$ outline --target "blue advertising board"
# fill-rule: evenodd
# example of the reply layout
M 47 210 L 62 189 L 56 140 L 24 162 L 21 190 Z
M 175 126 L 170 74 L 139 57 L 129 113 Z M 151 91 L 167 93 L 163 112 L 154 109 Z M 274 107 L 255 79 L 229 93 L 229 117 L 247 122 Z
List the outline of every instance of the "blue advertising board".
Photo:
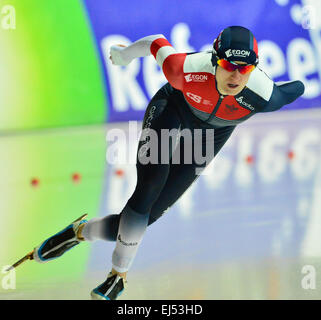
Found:
M 109 101 L 109 121 L 113 122 L 133 120 L 142 120 L 148 102 L 153 95 L 166 81 L 165 77 L 152 56 L 133 60 L 127 67 L 113 66 L 109 60 L 109 49 L 111 45 L 120 43 L 127 45 L 145 36 L 155 34 L 163 34 L 178 52 L 189 52 L 200 51 L 208 49 L 221 30 L 228 26 L 235 25 L 241 25 L 250 29 L 258 40 L 260 61 L 260 67 L 275 81 L 300 80 L 304 82 L 306 89 L 304 96 L 283 109 L 315 108 L 321 106 L 321 36 L 320 32 L 321 26 L 317 19 L 321 12 L 321 5 L 319 0 L 265 0 L 205 1 L 191 0 L 187 1 L 161 0 L 156 0 L 152 2 L 143 0 L 113 2 L 101 0 L 83 0 L 93 31 L 104 71 L 106 90 Z

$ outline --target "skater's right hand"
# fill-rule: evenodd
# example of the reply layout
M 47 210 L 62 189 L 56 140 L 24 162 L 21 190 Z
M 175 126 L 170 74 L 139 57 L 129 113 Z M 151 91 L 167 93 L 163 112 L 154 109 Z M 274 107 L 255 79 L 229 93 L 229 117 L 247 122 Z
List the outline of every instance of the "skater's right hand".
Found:
M 126 49 L 126 46 L 121 44 L 116 44 L 118 45 L 112 45 L 110 48 L 110 55 L 109 59 L 111 60 L 114 65 L 118 65 L 125 66 L 127 65 L 132 61 L 127 59 L 123 53 L 125 47 Z

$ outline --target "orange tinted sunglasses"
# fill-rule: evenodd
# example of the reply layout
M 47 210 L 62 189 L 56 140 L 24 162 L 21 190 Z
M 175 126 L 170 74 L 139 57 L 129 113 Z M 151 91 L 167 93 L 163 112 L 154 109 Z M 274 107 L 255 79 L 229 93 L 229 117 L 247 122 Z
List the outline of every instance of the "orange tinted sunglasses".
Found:
M 246 74 L 252 72 L 255 68 L 256 66 L 252 64 L 242 65 L 240 65 L 236 63 L 230 62 L 224 59 L 218 59 L 217 62 L 217 64 L 226 70 L 230 72 L 232 72 L 238 69 L 238 71 L 242 74 Z

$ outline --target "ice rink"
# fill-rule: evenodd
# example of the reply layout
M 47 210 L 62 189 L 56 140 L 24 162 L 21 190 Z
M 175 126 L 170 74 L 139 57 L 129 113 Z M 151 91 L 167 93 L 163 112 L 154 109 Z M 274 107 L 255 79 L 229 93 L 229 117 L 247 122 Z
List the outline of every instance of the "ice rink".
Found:
M 321 112 L 315 108 L 308 111 L 286 111 L 256 116 L 236 129 L 228 143 L 207 170 L 176 204 L 156 223 L 148 228 L 128 278 L 128 288 L 119 299 L 139 300 L 186 299 L 321 299 L 319 275 L 321 268 Z M 0 226 L 1 251 L 0 260 L 2 268 L 0 294 L 0 300 L 13 299 L 88 300 L 91 289 L 103 282 L 111 266 L 111 258 L 115 243 L 99 242 L 82 244 L 59 259 L 44 265 L 29 261 L 17 268 L 15 273 L 5 273 L 5 267 L 20 258 L 48 236 L 60 230 L 83 213 L 89 213 L 89 218 L 119 213 L 135 186 L 135 151 L 136 137 L 129 132 L 129 123 L 101 126 L 89 126 L 47 130 L 0 136 L 0 147 L 7 152 L 0 160 L 1 181 Z M 113 128 L 127 133 L 119 138 L 120 154 L 125 156 L 112 163 L 109 152 L 113 143 L 110 139 Z

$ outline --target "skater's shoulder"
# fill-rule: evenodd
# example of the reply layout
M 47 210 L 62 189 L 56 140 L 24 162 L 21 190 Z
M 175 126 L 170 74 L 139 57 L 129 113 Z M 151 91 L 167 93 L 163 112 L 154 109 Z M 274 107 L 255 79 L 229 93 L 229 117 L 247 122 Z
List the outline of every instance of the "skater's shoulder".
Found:
M 211 61 L 212 53 L 209 51 L 204 51 L 200 52 L 195 52 L 187 53 L 184 65 L 184 71 L 185 73 L 192 72 L 205 72 L 214 74 L 215 70 L 213 66 Z
M 271 98 L 272 92 L 273 92 L 274 82 L 260 67 L 256 67 L 251 74 L 248 81 L 246 85 L 247 88 L 260 97 L 267 101 Z

